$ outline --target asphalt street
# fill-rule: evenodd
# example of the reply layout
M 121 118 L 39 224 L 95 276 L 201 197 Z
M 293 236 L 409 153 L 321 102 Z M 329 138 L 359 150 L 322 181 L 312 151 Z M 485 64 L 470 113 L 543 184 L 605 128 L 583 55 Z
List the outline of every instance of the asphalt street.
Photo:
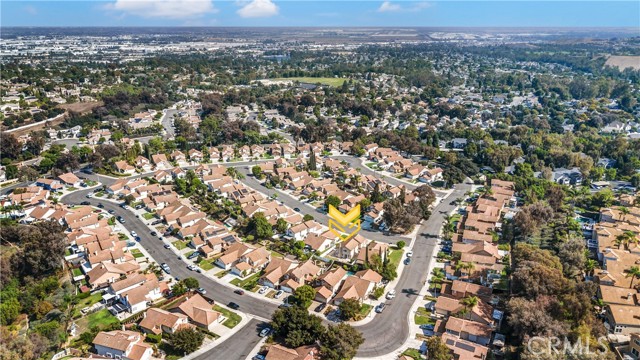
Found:
M 222 359 L 227 360 L 244 360 L 250 355 L 256 355 L 254 354 L 249 354 L 262 338 L 257 335 L 264 327 L 264 323 L 258 320 L 253 319 L 237 332 L 228 339 L 202 355 L 195 357 L 194 360 L 218 360 Z

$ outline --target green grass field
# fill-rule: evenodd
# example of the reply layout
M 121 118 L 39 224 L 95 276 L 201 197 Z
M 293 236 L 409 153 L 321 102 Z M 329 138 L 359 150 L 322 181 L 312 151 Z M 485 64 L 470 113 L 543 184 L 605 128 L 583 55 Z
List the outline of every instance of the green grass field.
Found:
M 261 275 L 261 273 L 256 273 L 244 279 L 237 278 L 232 280 L 230 283 L 234 285 L 238 286 L 246 290 L 251 291 L 254 289 Z
M 118 319 L 110 313 L 108 309 L 104 309 L 82 318 L 77 321 L 77 324 L 81 330 L 79 333 L 85 332 L 95 326 L 99 326 L 103 328 L 114 323 L 118 323 Z
M 431 324 L 435 325 L 435 320 L 434 320 L 430 317 L 430 313 L 423 307 L 419 307 L 415 315 L 414 320 L 417 325 Z
M 177 240 L 172 243 L 174 247 L 178 250 L 181 250 L 187 247 L 188 241 L 181 240 Z
M 291 78 L 282 78 L 270 79 L 276 81 L 284 81 L 288 80 L 314 84 L 319 83 L 326 85 L 337 87 L 342 86 L 346 79 L 342 78 L 333 78 L 321 77 L 317 78 L 311 77 L 293 77 Z
M 233 328 L 234 327 L 239 323 L 241 322 L 242 318 L 237 314 L 236 313 L 221 307 L 217 305 L 214 305 L 213 309 L 223 314 L 223 315 L 228 319 L 223 322 L 223 325 L 229 328 Z
M 206 271 L 210 270 L 214 268 L 214 266 L 212 262 L 208 260 L 203 260 L 199 263 L 198 264 L 202 270 Z
M 402 258 L 404 251 L 400 249 L 395 249 L 397 250 L 391 250 L 389 254 L 389 262 L 391 266 L 397 269 L 398 266 Z

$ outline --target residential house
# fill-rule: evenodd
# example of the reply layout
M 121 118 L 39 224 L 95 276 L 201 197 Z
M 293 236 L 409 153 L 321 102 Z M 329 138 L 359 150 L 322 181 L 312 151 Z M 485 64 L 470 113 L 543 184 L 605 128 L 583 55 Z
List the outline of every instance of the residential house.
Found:
M 126 360 L 151 360 L 153 352 L 152 346 L 143 342 L 144 339 L 142 334 L 132 331 L 117 330 L 108 332 L 100 331 L 93 340 L 93 344 L 97 354 L 103 357 Z
M 224 321 L 224 316 L 220 313 L 214 310 L 212 305 L 203 297 L 199 293 L 192 296 L 188 296 L 183 299 L 170 310 L 173 312 L 178 312 L 187 316 L 193 324 L 211 331 L 216 323 Z
M 144 313 L 142 321 L 138 325 L 139 327 L 144 333 L 158 335 L 162 333 L 172 334 L 179 329 L 189 327 L 189 319 L 186 315 L 179 313 L 172 313 L 159 308 L 150 308 Z

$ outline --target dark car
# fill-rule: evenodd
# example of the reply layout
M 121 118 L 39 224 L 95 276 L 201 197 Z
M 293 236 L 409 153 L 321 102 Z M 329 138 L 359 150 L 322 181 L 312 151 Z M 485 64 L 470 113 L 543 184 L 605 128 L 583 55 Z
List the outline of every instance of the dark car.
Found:
M 86 201 L 84 201 L 79 204 L 81 205 L 90 205 L 90 202 Z
M 197 251 L 193 253 L 188 256 L 187 259 L 191 260 L 192 259 L 196 258 L 200 255 L 199 252 L 198 253 Z
M 141 241 L 141 238 L 138 236 L 136 236 L 135 239 L 138 243 L 139 242 Z
M 137 205 L 136 204 L 135 209 L 141 209 L 145 206 L 141 204 Z
M 170 247 L 170 245 L 169 244 L 165 244 L 164 247 L 165 249 L 169 249 Z
M 233 291 L 235 292 L 234 293 L 238 294 L 239 295 L 244 295 L 244 290 L 238 289 Z
M 411 258 L 406 258 L 404 261 L 404 265 L 409 265 L 411 261 Z
M 300 212 L 301 212 L 301 209 L 297 207 L 293 209 L 295 210 L 293 211 Z
M 121 208 L 126 209 L 126 205 L 127 207 L 126 203 L 122 203 L 120 206 Z
M 163 220 L 158 220 L 154 221 L 150 224 L 153 225 L 157 225 L 163 222 L 161 221 Z
M 318 313 L 325 309 L 326 305 L 325 303 L 322 303 L 318 305 L 314 310 L 314 311 Z
M 157 236 L 157 232 L 155 231 L 151 231 L 150 235 L 151 234 L 153 236 Z
M 228 305 L 228 307 L 235 310 L 239 309 L 240 306 L 234 302 L 230 302 Z
M 116 212 L 112 209 L 111 209 L 109 210 L 108 211 L 109 214 L 113 214 Z
M 102 209 L 103 207 L 104 209 L 104 205 L 101 203 L 100 202 L 97 206 L 97 207 Z
M 125 223 L 125 219 L 123 217 L 119 216 L 118 215 L 117 220 L 121 223 Z

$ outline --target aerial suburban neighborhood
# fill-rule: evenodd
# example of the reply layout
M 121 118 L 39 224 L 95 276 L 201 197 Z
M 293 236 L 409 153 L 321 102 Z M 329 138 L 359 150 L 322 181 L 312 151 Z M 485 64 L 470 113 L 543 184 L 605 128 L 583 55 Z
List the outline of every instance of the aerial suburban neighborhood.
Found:
M 640 360 L 640 5 L 633 2 L 615 4 L 615 17 L 601 0 L 576 10 L 585 21 L 571 25 L 537 21 L 548 11 L 533 3 L 528 14 L 522 2 L 469 2 L 491 14 L 480 24 L 470 9 L 451 8 L 451 2 L 336 2 L 336 11 L 301 19 L 299 6 L 315 12 L 312 2 L 257 0 L 243 2 L 119 0 L 88 2 L 3 2 L 0 68 L 0 359 L 245 360 L 461 360 L 518 359 Z M 536 24 L 537 28 L 511 27 L 500 14 Z M 44 19 L 53 8 L 76 18 Z M 547 5 L 569 18 L 566 4 L 550 1 Z M 454 12 L 470 21 L 462 28 L 450 19 Z M 441 15 L 442 29 L 426 21 L 434 13 Z M 344 13 L 354 17 L 355 23 L 341 23 Z M 602 22 L 589 22 L 599 8 Z

